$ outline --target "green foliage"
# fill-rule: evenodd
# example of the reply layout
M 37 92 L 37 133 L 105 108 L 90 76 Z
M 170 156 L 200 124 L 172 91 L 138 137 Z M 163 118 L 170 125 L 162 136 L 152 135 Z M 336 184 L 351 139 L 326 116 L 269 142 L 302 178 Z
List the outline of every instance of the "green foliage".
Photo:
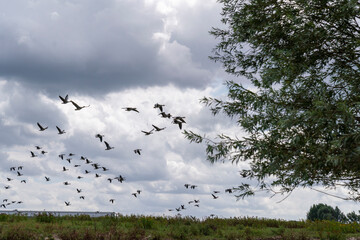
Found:
M 55 221 L 55 217 L 54 215 L 50 213 L 47 213 L 43 212 L 45 213 L 40 213 L 35 216 L 35 220 L 38 222 L 43 223 L 53 223 Z
M 255 189 L 246 184 L 241 184 L 237 189 L 239 198 L 253 195 L 256 191 L 265 190 L 274 193 L 289 193 L 298 187 L 310 187 L 317 185 L 334 188 L 340 185 L 349 190 L 349 195 L 342 199 L 360 200 L 358 192 L 360 185 L 360 166 L 358 162 L 360 155 L 360 54 L 360 27 L 358 23 L 360 16 L 360 6 L 357 0 L 341 1 L 302 0 L 276 1 L 242 0 L 218 0 L 223 4 L 222 21 L 225 25 L 224 29 L 214 28 L 210 33 L 219 40 L 211 59 L 222 63 L 226 71 L 231 75 L 238 78 L 239 82 L 227 80 L 228 98 L 224 100 L 204 97 L 201 101 L 211 109 L 214 115 L 223 112 L 234 120 L 246 133 L 246 137 L 240 138 L 219 134 L 217 141 L 189 130 L 184 132 L 186 137 L 192 142 L 205 143 L 208 160 L 212 162 L 229 160 L 236 163 L 240 161 L 248 163 L 249 167 L 240 173 L 243 178 L 258 180 L 259 189 Z

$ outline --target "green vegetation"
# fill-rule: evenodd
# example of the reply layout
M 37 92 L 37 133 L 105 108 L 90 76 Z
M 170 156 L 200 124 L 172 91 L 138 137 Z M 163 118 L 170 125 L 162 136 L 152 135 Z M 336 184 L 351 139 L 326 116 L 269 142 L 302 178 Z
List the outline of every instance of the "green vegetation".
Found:
M 241 139 L 238 132 L 231 135 L 220 134 L 217 138 L 205 136 L 191 131 L 185 131 L 186 137 L 191 141 L 199 143 L 205 142 L 208 161 L 213 162 L 229 160 L 236 163 L 240 161 L 248 163 L 248 168 L 242 169 L 241 176 L 245 179 L 252 179 L 258 181 L 252 186 L 241 182 L 236 189 L 238 198 L 246 197 L 262 190 L 281 194 L 291 193 L 295 188 L 310 187 L 321 185 L 332 189 L 340 186 L 348 190 L 348 195 L 338 197 L 356 201 L 360 200 L 359 188 L 360 182 L 359 160 L 360 156 L 360 37 L 360 5 L 358 0 L 334 1 L 312 0 L 218 0 L 222 5 L 222 28 L 215 28 L 210 32 L 218 40 L 212 59 L 222 64 L 232 81 L 227 81 L 228 99 L 217 99 L 206 97 L 201 101 L 210 108 L 214 115 L 222 112 L 233 119 L 245 133 Z
M 271 219 L 254 218 L 248 217 L 223 219 L 215 218 L 209 218 L 201 220 L 193 217 L 173 217 L 129 216 L 124 216 L 91 218 L 85 215 L 81 216 L 71 216 L 57 217 L 45 214 L 41 214 L 32 218 L 17 215 L 0 215 L 0 240 L 11 239 L 23 240 L 40 239 L 57 239 L 70 240 L 84 239 L 88 240 L 95 239 L 123 239 L 121 240 L 148 239 L 156 240 L 165 239 L 169 240 L 186 239 L 221 239 L 225 240 L 232 239 L 287 239 L 291 240 L 302 239 L 345 239 L 351 237 L 360 237 L 360 225 L 356 223 L 346 224 L 333 221 L 290 221 Z

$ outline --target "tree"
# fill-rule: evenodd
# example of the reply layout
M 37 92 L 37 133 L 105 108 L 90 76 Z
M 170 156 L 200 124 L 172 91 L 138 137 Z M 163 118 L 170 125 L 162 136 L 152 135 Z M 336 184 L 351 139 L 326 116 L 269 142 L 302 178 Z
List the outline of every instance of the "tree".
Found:
M 257 189 L 244 182 L 237 187 L 237 197 L 242 198 L 263 190 L 278 193 L 291 193 L 295 188 L 304 187 L 323 186 L 327 188 L 335 188 L 341 186 L 347 189 L 349 194 L 340 198 L 359 201 L 360 173 L 360 50 L 359 1 L 347 0 L 218 0 L 223 4 L 222 13 L 223 29 L 214 28 L 210 33 L 219 40 L 210 59 L 222 63 L 226 72 L 236 79 L 226 82 L 228 90 L 228 98 L 224 100 L 204 96 L 201 102 L 208 106 L 214 115 L 223 112 L 233 119 L 246 132 L 246 136 L 241 138 L 220 134 L 218 140 L 190 131 L 185 131 L 185 136 L 192 142 L 205 143 L 208 160 L 213 163 L 218 161 L 247 162 L 250 168 L 240 170 L 242 178 L 255 180 L 259 183 Z
M 328 205 L 321 203 L 319 204 L 315 204 L 312 206 L 307 214 L 307 219 L 312 221 L 319 220 L 331 220 L 340 222 L 344 223 L 348 221 L 347 220 L 346 216 L 342 213 L 338 207 L 334 208 Z

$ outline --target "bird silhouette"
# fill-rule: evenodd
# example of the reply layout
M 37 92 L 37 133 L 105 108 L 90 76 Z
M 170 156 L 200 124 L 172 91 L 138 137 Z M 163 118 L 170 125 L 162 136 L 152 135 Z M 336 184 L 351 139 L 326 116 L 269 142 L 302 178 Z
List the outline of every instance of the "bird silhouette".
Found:
M 62 154 L 58 155 L 59 157 L 60 158 L 63 160 L 64 159 L 64 155 L 66 154 Z
M 10 167 L 10 171 L 15 171 L 16 169 L 16 167 Z
M 70 185 L 72 184 L 66 181 L 62 184 L 66 185 Z
M 44 130 L 48 129 L 48 127 L 44 127 L 38 122 L 37 121 L 38 128 L 39 126 L 39 131 L 46 131 Z
M 85 199 L 85 196 L 80 196 L 80 199 Z
M 163 107 L 166 105 L 159 104 L 157 102 L 154 106 L 154 108 L 159 108 L 160 112 L 163 112 Z
M 12 179 L 8 177 L 7 176 L 7 181 L 12 181 L 14 179 Z
M 96 133 L 95 138 L 99 138 L 100 142 L 104 141 L 103 140 L 104 135 L 98 134 L 97 135 Z
M 26 179 L 25 181 L 24 179 L 19 182 L 24 183 L 26 184 Z
M 63 166 L 63 171 L 67 171 L 70 170 L 64 167 L 66 166 Z
M 101 175 L 96 173 L 95 176 L 97 178 L 101 177 Z
M 160 112 L 162 113 L 158 114 L 162 116 L 162 118 L 169 118 L 170 119 L 172 115 L 170 113 L 166 114 L 165 112 Z
M 34 152 L 30 151 L 31 155 L 31 157 L 37 157 L 37 156 Z
M 85 169 L 85 174 L 91 173 L 89 172 L 91 171 L 86 170 Z
M 184 119 L 182 119 L 186 117 L 181 117 L 177 116 L 179 117 L 174 117 L 172 123 L 174 124 L 178 124 L 179 128 L 182 129 L 182 124 L 185 123 L 186 123 Z
M 23 174 L 18 171 L 17 172 L 17 176 L 22 176 Z
M 185 188 L 189 189 L 187 188 L 189 188 L 191 184 L 184 184 Z
M 66 206 L 70 206 L 72 204 L 69 202 L 65 201 Z
M 105 140 L 104 142 L 106 146 L 106 149 L 104 150 L 110 150 L 115 148 L 113 146 L 112 148 L 109 144 L 109 142 L 108 144 Z
M 79 188 L 76 189 L 78 193 L 81 193 L 82 191 L 82 189 L 77 189 Z
M 143 131 L 142 129 L 141 133 L 142 131 L 145 135 L 149 135 L 153 134 L 154 129 L 153 129 L 149 131 Z
M 18 166 L 17 168 L 18 170 L 22 170 L 23 166 Z
M 126 107 L 121 109 L 125 109 L 125 111 L 134 111 L 138 113 L 140 112 L 136 109 L 138 108 L 130 107 Z
M 84 178 L 82 176 L 78 176 L 77 179 L 79 179 Z
M 66 133 L 65 130 L 61 130 L 57 125 L 56 127 L 58 131 L 58 134 L 62 134 Z
M 137 193 L 132 193 L 132 194 L 136 199 L 137 197 Z
M 109 202 L 111 202 L 113 204 L 115 200 L 116 199 L 110 199 Z
M 107 179 L 111 184 L 113 179 L 110 178 Z
M 192 189 L 194 189 L 198 186 L 196 185 L 191 185 L 190 188 Z
M 90 105 L 84 106 L 80 106 L 76 103 L 74 101 L 70 101 L 75 107 L 75 111 L 78 111 L 84 108 L 89 107 L 90 107 Z
M 105 167 L 102 167 L 103 171 L 108 171 L 109 169 Z
M 126 180 L 124 177 L 123 178 L 121 174 L 119 177 L 115 177 L 114 179 L 116 179 L 120 182 L 122 183 L 122 182 Z
M 41 153 L 43 155 L 44 155 L 49 152 L 42 150 Z
M 45 176 L 46 181 L 50 181 L 50 177 Z
M 35 146 L 36 149 L 39 150 L 43 148 L 39 146 Z
M 136 154 L 141 155 L 141 150 L 143 149 L 135 149 L 134 152 Z
M 233 190 L 229 188 L 230 189 L 225 189 L 225 192 L 232 193 Z
M 68 100 L 68 95 L 64 96 L 66 97 L 64 99 L 63 97 L 59 95 L 60 100 L 61 98 L 62 104 L 66 104 L 70 102 L 69 98 Z
M 213 198 L 213 199 L 217 199 L 219 197 L 214 195 L 215 194 L 211 194 Z
M 137 192 L 139 195 L 142 191 L 141 190 L 137 190 Z
M 161 131 L 165 129 L 166 127 L 161 128 L 154 125 L 151 125 L 154 127 L 155 131 Z

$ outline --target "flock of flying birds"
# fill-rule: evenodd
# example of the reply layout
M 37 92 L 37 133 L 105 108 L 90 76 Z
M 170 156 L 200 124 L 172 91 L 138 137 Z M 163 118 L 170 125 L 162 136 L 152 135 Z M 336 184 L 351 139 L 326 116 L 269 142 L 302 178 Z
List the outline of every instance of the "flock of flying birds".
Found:
M 86 166 L 86 169 L 76 172 L 83 172 L 76 177 L 79 180 L 92 173 L 95 178 L 99 178 L 109 170 L 109 168 L 101 165 L 88 159 L 87 157 L 81 155 L 79 158 L 76 158 L 77 154 L 73 153 L 62 153 L 58 155 L 60 161 L 64 161 L 66 166 L 63 166 L 61 172 L 65 172 L 70 170 L 70 167 L 77 169 L 82 169 L 81 166 Z M 169 113 L 165 113 L 163 104 L 156 103 L 154 107 L 160 110 L 159 115 L 163 118 L 172 119 L 172 123 L 178 125 L 179 129 L 182 129 L 184 123 L 186 125 L 185 117 L 179 116 L 173 116 Z M 26 184 L 26 179 L 24 179 L 22 171 L 25 166 L 10 166 L 10 172 L 23 183 Z M 75 108 L 75 111 L 79 111 L 90 106 L 91 105 L 82 106 L 69 99 L 68 95 L 65 97 L 59 96 L 62 104 L 67 104 L 71 103 Z M 48 152 L 40 146 L 35 146 L 35 149 L 30 151 L 30 157 L 33 158 L 40 157 L 47 154 Z M 99 139 L 99 142 L 105 144 L 105 150 L 108 151 L 114 149 L 105 139 L 104 135 L 97 133 L 94 137 Z M 2 208 L 6 208 L 11 205 L 22 204 L 24 201 L 15 201 L 4 198 L 0 206 Z M 154 132 L 159 132 L 165 130 L 166 127 L 160 127 L 152 125 L 153 128 L 149 130 L 140 130 L 146 136 L 153 134 Z M 122 183 L 126 181 L 125 177 L 120 174 L 112 177 L 107 177 L 107 180 L 110 184 L 114 182 Z M 85 200 L 86 196 L 82 188 L 75 187 L 74 192 L 78 194 L 79 199 Z M 184 203 L 179 206 L 167 210 L 170 211 L 174 211 L 179 212 L 187 209 Z M 195 199 L 187 203 L 187 205 L 195 207 L 200 207 L 200 199 Z M 135 107 L 123 107 L 124 111 L 140 113 L 136 107 Z M 191 191 L 195 189 L 199 186 L 187 183 L 183 186 Z M 138 189 L 130 194 L 135 198 L 138 198 L 142 191 L 143 190 Z M 38 129 L 42 132 L 49 128 L 38 122 L 37 122 Z M 9 184 L 4 186 L 5 189 L 9 189 L 12 187 L 10 183 L 15 178 L 7 177 Z M 213 199 L 218 199 L 220 191 L 213 191 L 211 195 Z M 56 126 L 59 135 L 66 134 L 66 131 L 58 126 Z M 142 149 L 138 148 L 133 150 L 134 154 L 141 155 Z M 50 176 L 44 176 L 44 182 L 50 182 L 51 180 Z M 62 184 L 66 186 L 71 186 L 71 181 L 66 181 Z M 234 189 L 230 188 L 225 190 L 225 193 L 232 193 Z M 115 198 L 111 198 L 108 203 L 115 204 Z M 71 202 L 68 200 L 64 202 L 65 206 L 70 206 Z

